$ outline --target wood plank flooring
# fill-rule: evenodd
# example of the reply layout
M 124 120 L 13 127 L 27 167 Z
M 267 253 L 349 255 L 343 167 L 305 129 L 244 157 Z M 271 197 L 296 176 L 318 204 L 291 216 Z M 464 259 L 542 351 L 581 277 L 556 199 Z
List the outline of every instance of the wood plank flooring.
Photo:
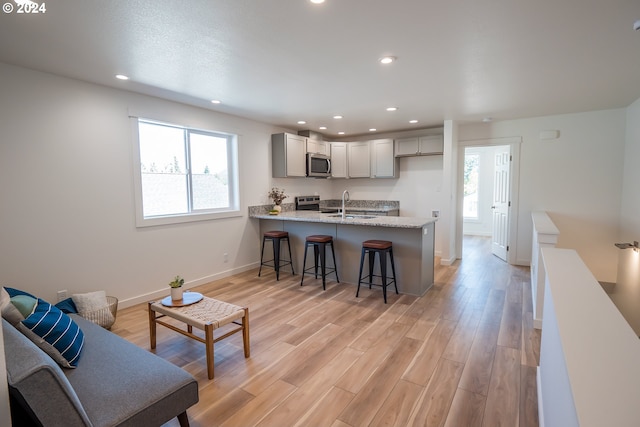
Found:
M 250 307 L 251 358 L 244 358 L 240 333 L 215 344 L 215 380 L 207 380 L 204 345 L 162 327 L 158 328 L 156 354 L 190 372 L 199 382 L 200 401 L 188 411 L 191 426 L 334 426 L 436 426 L 457 427 L 480 426 L 537 426 L 536 366 L 539 360 L 540 332 L 533 329 L 529 268 L 511 266 L 491 255 L 488 238 L 465 238 L 464 259 L 451 266 L 436 266 L 436 284 L 423 297 L 389 294 L 389 303 L 384 305 L 380 288 L 362 289 L 359 298 L 355 298 L 356 285 L 328 282 L 324 292 L 320 281 L 306 275 L 303 287 L 299 286 L 300 276 L 281 273 L 279 282 L 272 271 L 263 269 L 262 277 L 251 271 L 192 289 L 211 297 Z M 146 303 L 120 311 L 112 331 L 145 349 L 149 349 L 149 333 Z M 165 426 L 179 426 L 176 419 Z

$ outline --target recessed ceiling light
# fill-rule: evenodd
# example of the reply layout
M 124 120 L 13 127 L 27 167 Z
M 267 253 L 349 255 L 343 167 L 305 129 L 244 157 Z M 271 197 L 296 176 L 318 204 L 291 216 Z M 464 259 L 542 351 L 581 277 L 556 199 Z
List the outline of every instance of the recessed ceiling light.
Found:
M 321 126 L 320 125 L 319 130 L 325 130 L 328 128 L 325 126 Z
M 118 73 L 115 77 L 118 79 L 123 80 L 129 80 L 129 77 L 125 75 L 119 74 Z
M 374 132 L 378 130 L 375 128 L 370 128 L 369 130 L 370 132 Z
M 212 102 L 210 103 L 215 104 L 219 104 L 222 102 L 219 100 L 215 99 L 210 101 Z
M 338 132 L 339 135 L 343 135 L 346 133 L 343 131 Z
M 482 122 L 487 123 L 491 122 L 493 120 L 492 117 L 484 117 L 482 120 Z
M 384 56 L 379 59 L 379 62 L 382 64 L 388 64 L 393 63 L 396 59 L 396 57 L 392 56 Z
M 412 119 L 414 120 L 410 120 L 409 122 L 410 124 L 414 124 L 418 123 L 418 120 Z
M 301 120 L 297 122 L 298 124 L 303 125 L 307 123 L 305 122 L 307 121 Z
M 310 0 L 311 2 L 315 4 L 319 4 L 324 3 L 325 0 Z
M 396 107 L 390 107 L 386 108 L 386 111 L 393 112 L 393 111 L 397 111 L 399 109 Z
M 332 117 L 335 119 L 341 119 L 344 117 L 340 115 L 336 115 Z

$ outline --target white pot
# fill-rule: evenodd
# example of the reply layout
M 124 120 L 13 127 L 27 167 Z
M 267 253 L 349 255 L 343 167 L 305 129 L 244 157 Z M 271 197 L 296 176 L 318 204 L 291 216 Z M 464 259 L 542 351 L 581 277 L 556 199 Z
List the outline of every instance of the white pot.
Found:
M 276 211 L 281 212 L 282 209 L 280 205 L 274 205 L 272 210 Z
M 181 287 L 177 287 L 179 288 L 171 288 L 171 299 L 175 301 L 184 299 L 183 298 L 183 288 Z

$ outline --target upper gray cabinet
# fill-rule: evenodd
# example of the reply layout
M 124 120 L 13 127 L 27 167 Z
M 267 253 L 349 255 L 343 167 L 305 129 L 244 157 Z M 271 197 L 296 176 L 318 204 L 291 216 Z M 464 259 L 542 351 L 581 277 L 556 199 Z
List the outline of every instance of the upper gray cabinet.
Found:
M 371 141 L 371 178 L 397 178 L 397 161 L 394 155 L 394 139 L 380 139 Z
M 349 178 L 369 178 L 371 169 L 370 162 L 370 145 L 369 141 L 365 141 L 361 142 L 351 142 L 347 144 L 348 158 L 347 156 L 348 168 L 347 170 Z
M 394 139 L 380 139 L 378 140 L 351 142 L 331 142 L 330 147 L 332 167 L 332 178 L 396 178 L 398 169 L 397 166 L 397 161 L 394 156 Z
M 306 147 L 306 152 L 309 153 L 320 154 L 330 156 L 328 144 L 326 141 L 315 140 L 307 138 Z
M 398 139 L 396 141 L 396 147 L 395 156 L 399 157 L 433 155 L 442 155 L 443 153 L 444 142 L 443 135 L 430 135 L 426 136 Z
M 330 145 L 331 169 L 331 174 L 332 178 L 348 178 L 347 146 L 348 142 L 331 142 Z
M 272 134 L 272 177 L 306 177 L 306 161 L 307 139 L 306 137 L 288 133 Z

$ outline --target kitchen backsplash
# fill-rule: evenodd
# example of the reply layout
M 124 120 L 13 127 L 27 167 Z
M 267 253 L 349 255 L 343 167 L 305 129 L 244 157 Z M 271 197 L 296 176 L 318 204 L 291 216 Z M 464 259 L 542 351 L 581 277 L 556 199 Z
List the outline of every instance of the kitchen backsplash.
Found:
M 351 200 L 345 203 L 346 207 L 351 208 L 385 209 L 399 209 L 400 201 L 382 200 Z M 330 199 L 326 200 L 320 200 L 320 207 L 323 208 L 342 207 L 342 203 L 341 199 Z
M 352 200 L 346 203 L 346 207 L 352 209 L 356 208 L 377 209 L 384 210 L 399 209 L 400 201 L 380 200 Z M 249 216 L 254 215 L 262 214 L 266 213 L 273 208 L 273 204 L 266 205 L 250 206 L 248 208 Z M 340 208 L 342 205 L 341 199 L 320 200 L 320 208 Z M 283 203 L 281 206 L 283 212 L 296 211 L 295 203 Z

